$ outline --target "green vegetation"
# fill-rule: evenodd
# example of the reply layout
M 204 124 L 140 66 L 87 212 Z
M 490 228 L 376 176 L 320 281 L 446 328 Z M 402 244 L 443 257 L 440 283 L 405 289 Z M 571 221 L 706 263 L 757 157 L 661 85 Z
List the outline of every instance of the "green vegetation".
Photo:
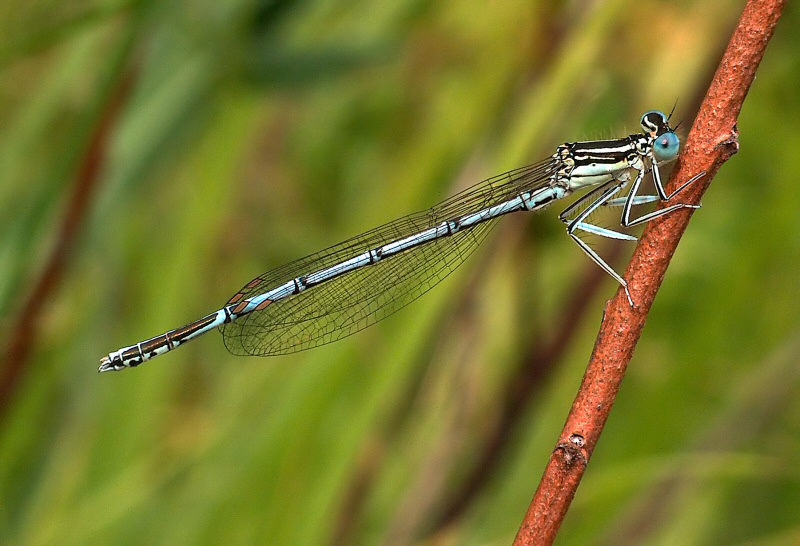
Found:
M 232 357 L 213 333 L 133 371 L 97 375 L 100 356 L 215 311 L 252 277 L 402 215 L 427 208 L 466 185 L 547 156 L 562 141 L 613 137 L 636 131 L 641 113 L 674 105 L 684 136 L 744 3 L 723 1 L 479 2 L 200 1 L 96 0 L 69 2 L 8 0 L 0 10 L 0 367 L 19 370 L 18 381 L 6 380 L 0 400 L 0 544 L 508 544 L 516 533 L 582 376 L 604 305 L 618 287 L 605 277 L 588 302 L 565 320 L 565 309 L 594 266 L 567 238 L 555 210 L 502 221 L 469 262 L 422 299 L 366 331 L 312 351 L 267 359 Z M 674 258 L 613 413 L 560 535 L 561 544 L 793 544 L 800 540 L 800 304 L 800 138 L 797 133 L 800 10 L 792 3 L 776 33 L 740 118 L 741 150 L 719 173 Z M 534 379 L 491 465 L 479 466 L 488 442 L 505 423 L 521 370 Z M 566 345 L 552 344 L 559 332 L 577 321 Z

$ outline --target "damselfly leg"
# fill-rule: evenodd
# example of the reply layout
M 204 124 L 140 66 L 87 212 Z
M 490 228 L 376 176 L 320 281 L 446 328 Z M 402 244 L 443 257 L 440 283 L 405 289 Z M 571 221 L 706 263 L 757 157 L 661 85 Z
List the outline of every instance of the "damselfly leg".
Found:
M 587 243 L 580 236 L 580 231 L 611 239 L 636 241 L 637 237 L 591 224 L 585 220 L 600 207 L 612 207 L 623 206 L 623 211 L 620 221 L 621 226 L 627 228 L 637 226 L 680 209 L 699 209 L 700 205 L 682 203 L 671 205 L 663 209 L 657 210 L 632 219 L 630 217 L 633 206 L 655 202 L 660 200 L 666 202 L 670 201 L 693 183 L 704 176 L 704 172 L 693 177 L 667 196 L 662 183 L 657 162 L 653 161 L 649 171 L 640 165 L 635 179 L 627 196 L 618 198 L 614 197 L 629 183 L 629 173 L 623 173 L 619 179 L 601 186 L 580 198 L 561 213 L 560 218 L 567 226 L 567 233 L 591 259 L 622 286 L 631 307 L 636 307 L 626 281 Z M 654 184 L 659 195 L 638 195 L 641 184 L 647 172 L 652 172 Z M 577 210 L 582 211 L 576 215 Z

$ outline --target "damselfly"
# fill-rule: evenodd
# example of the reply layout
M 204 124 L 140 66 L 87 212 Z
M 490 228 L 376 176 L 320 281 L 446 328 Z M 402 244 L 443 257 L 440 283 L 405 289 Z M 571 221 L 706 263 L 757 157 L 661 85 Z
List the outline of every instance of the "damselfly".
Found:
M 698 206 L 677 203 L 632 219 L 632 207 L 661 200 L 668 202 L 699 177 L 692 178 L 670 195 L 665 192 L 658 166 L 677 158 L 680 142 L 664 113 L 650 110 L 640 119 L 643 133 L 612 140 L 564 143 L 548 159 L 480 182 L 428 210 L 401 218 L 334 246 L 265 273 L 246 284 L 223 308 L 183 327 L 103 356 L 99 372 L 135 367 L 219 326 L 230 353 L 260 356 L 285 354 L 308 349 L 346 337 L 380 320 L 419 297 L 459 266 L 484 238 L 499 217 L 517 211 L 537 211 L 580 190 L 594 188 L 559 215 L 571 237 L 587 255 L 624 288 L 630 304 L 634 306 L 626 281 L 580 237 L 586 233 L 614 239 L 637 240 L 634 236 L 589 223 L 589 216 L 600 207 L 622 207 L 620 224 L 625 228 L 641 224 L 679 209 Z M 657 195 L 637 195 L 646 173 L 651 173 Z M 618 197 L 636 172 L 628 196 Z

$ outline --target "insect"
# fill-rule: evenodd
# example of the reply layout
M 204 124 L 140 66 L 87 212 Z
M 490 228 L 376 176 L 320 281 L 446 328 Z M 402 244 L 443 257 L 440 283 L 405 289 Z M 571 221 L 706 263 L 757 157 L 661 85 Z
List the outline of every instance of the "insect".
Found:
M 622 207 L 620 224 L 626 229 L 683 208 L 699 208 L 695 205 L 676 204 L 632 218 L 633 206 L 660 201 L 668 202 L 703 174 L 696 176 L 668 196 L 662 182 L 658 166 L 677 158 L 680 142 L 664 112 L 649 111 L 640 118 L 643 132 L 618 139 L 564 143 L 547 159 L 486 180 L 464 190 L 428 210 L 403 217 L 331 247 L 268 272 L 252 280 L 218 310 L 183 327 L 111 353 L 101 359 L 99 372 L 116 371 L 139 365 L 216 328 L 221 329 L 226 347 L 234 354 L 261 356 L 288 354 L 335 341 L 370 326 L 424 294 L 462 263 L 485 237 L 499 217 L 516 212 L 540 210 L 581 190 L 591 190 L 560 214 L 570 236 L 588 256 L 624 288 L 630 304 L 634 306 L 626 281 L 580 237 L 587 233 L 613 239 L 636 240 L 635 236 L 591 224 L 588 217 L 601 206 Z M 658 195 L 638 195 L 645 174 L 651 173 Z M 620 196 L 635 174 L 629 193 Z

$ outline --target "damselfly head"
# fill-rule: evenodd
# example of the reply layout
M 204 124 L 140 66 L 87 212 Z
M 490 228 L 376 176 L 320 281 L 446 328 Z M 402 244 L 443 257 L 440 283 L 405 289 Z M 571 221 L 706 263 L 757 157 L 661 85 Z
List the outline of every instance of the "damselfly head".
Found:
M 653 138 L 653 142 L 652 146 L 653 154 L 658 162 L 670 161 L 676 158 L 678 154 L 680 145 L 680 140 L 669 125 L 669 118 L 663 113 L 659 111 L 651 111 L 644 114 L 641 120 L 642 127 L 645 134 Z
M 668 119 L 666 115 L 659 111 L 649 111 L 642 116 L 641 123 L 644 133 L 654 137 L 662 133 L 672 131 L 668 123 Z

